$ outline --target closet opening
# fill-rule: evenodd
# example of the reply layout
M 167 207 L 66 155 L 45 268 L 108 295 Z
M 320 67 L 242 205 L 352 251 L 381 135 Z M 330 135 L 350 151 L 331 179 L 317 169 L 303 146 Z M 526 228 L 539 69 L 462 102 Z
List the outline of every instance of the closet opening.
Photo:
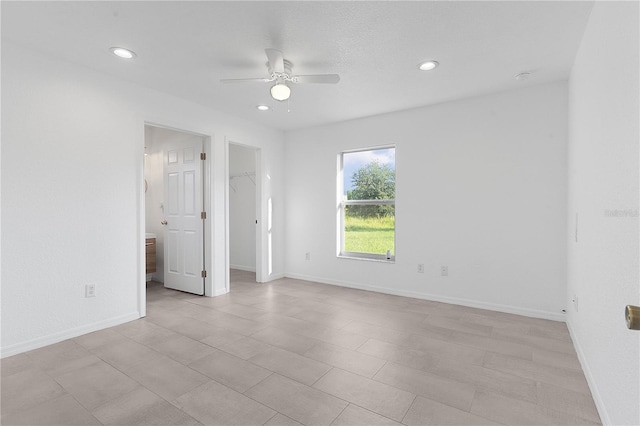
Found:
M 250 283 L 263 282 L 262 269 L 261 230 L 261 194 L 262 186 L 259 162 L 260 149 L 235 143 L 229 143 L 229 188 L 228 192 L 229 220 L 229 281 L 231 287 L 236 283 Z

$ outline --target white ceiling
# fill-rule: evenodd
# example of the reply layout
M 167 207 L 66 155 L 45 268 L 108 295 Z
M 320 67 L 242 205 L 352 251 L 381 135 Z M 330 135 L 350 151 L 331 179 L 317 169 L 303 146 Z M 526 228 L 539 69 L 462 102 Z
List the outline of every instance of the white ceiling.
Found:
M 558 80 L 567 79 L 592 6 L 592 2 L 568 1 L 486 1 L 336 2 L 152 1 L 130 2 L 16 2 L 2 1 L 2 39 L 153 88 L 238 116 L 279 129 L 294 129 L 395 111 Z M 295 74 L 339 73 L 342 79 L 338 85 L 297 85 L 293 87 L 289 106 L 270 99 L 268 83 L 222 85 L 219 79 L 267 76 L 265 48 L 277 48 L 293 63 Z M 113 46 L 127 47 L 138 53 L 134 61 L 125 61 L 112 55 L 108 49 Z M 433 58 L 442 64 L 435 71 L 421 72 L 416 69 L 419 62 Z M 522 71 L 534 72 L 530 80 L 521 83 L 513 75 Z M 259 104 L 271 105 L 271 111 L 259 112 L 254 108 Z

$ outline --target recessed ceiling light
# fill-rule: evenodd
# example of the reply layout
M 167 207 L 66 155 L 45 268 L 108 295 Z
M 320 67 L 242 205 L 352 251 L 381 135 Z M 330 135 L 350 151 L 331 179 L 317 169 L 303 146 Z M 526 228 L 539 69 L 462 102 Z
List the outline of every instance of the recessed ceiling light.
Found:
M 110 49 L 113 54 L 121 58 L 126 59 L 132 59 L 136 57 L 136 53 L 128 49 L 120 47 L 113 47 Z
M 421 62 L 423 63 L 419 64 L 419 69 L 423 71 L 427 71 L 435 69 L 439 64 L 440 63 L 434 60 L 428 60 L 430 61 Z
M 260 111 L 266 111 L 270 109 L 270 107 L 266 105 L 257 105 L 256 108 Z
M 523 81 L 527 80 L 530 78 L 532 74 L 531 72 L 522 72 L 520 73 L 519 73 L 514 76 L 516 80 Z

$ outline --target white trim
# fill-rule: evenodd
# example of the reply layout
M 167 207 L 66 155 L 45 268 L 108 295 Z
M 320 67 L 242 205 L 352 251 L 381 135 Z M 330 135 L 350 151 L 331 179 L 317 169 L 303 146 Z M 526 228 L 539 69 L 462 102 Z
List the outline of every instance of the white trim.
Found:
M 141 317 L 146 317 L 146 247 L 146 203 L 144 186 L 145 184 L 145 164 L 144 155 L 146 143 L 145 141 L 146 123 L 141 117 L 137 117 L 141 123 L 140 130 L 139 159 L 139 165 L 137 171 L 138 176 L 137 189 L 137 211 L 138 215 L 137 220 L 137 279 L 138 283 L 137 288 L 137 299 L 138 311 Z
M 349 259 L 354 260 L 374 262 L 383 263 L 395 264 L 395 255 L 393 255 L 389 258 L 382 254 L 378 254 L 355 252 L 345 252 L 338 253 L 337 258 L 342 259 Z
M 263 282 L 265 283 L 288 277 L 285 273 L 272 273 L 268 278 L 268 279 Z
M 391 143 L 389 144 L 375 145 L 363 148 L 361 148 L 349 149 L 340 151 L 340 154 L 345 153 L 353 153 L 371 151 L 378 150 L 394 148 L 393 149 L 397 148 L 395 143 Z
M 393 199 L 388 199 L 356 200 L 344 200 L 342 201 L 343 205 L 347 206 L 348 205 L 395 205 L 395 198 Z
M 223 288 L 217 289 L 213 288 L 211 297 L 214 297 L 226 294 L 229 292 L 227 288 Z
M 204 270 L 208 272 L 204 280 L 204 296 L 213 291 L 215 284 L 214 266 L 212 262 L 212 258 L 214 233 L 213 231 L 215 223 L 214 222 L 215 214 L 213 210 L 214 206 L 212 200 L 211 192 L 213 187 L 212 176 L 213 165 L 214 159 L 213 152 L 214 134 L 209 135 L 200 135 L 203 139 L 203 151 L 206 155 L 206 159 L 202 165 L 201 171 L 203 178 L 203 210 L 207 212 L 207 218 L 204 223 L 203 231 L 204 243 Z
M 256 267 L 239 265 L 231 264 L 230 265 L 230 269 L 234 269 L 239 270 L 250 272 L 256 272 Z
M 256 206 L 255 215 L 258 222 L 255 230 L 256 246 L 255 250 L 256 282 L 265 282 L 265 277 L 268 271 L 267 258 L 267 249 L 266 244 L 267 240 L 266 233 L 266 203 L 264 194 L 266 186 L 266 178 L 264 174 L 265 168 L 263 164 L 263 153 L 262 148 L 255 148 L 256 187 Z
M 394 236 L 393 257 L 387 257 L 389 250 L 384 254 L 376 254 L 346 251 L 345 248 L 345 211 L 347 206 L 356 205 L 394 205 L 394 220 L 395 216 L 396 199 L 372 200 L 347 200 L 347 194 L 345 194 L 344 181 L 344 155 L 360 152 L 367 152 L 381 150 L 385 149 L 389 150 L 394 149 L 394 177 L 396 171 L 395 166 L 396 152 L 397 148 L 396 144 L 383 145 L 385 146 L 365 148 L 343 151 L 338 154 L 337 194 L 338 222 L 338 228 L 339 238 L 337 252 L 339 258 L 350 259 L 383 261 L 395 263 L 396 241 L 395 223 L 394 226 Z M 394 187 L 397 185 L 394 180 Z
M 224 186 L 223 190 L 224 200 L 224 251 L 225 255 L 224 270 L 224 287 L 225 291 L 215 290 L 212 292 L 212 296 L 228 293 L 231 289 L 230 274 L 230 196 L 229 192 L 230 182 L 230 175 L 229 171 L 230 167 L 230 139 L 226 134 L 224 137 Z
M 364 284 L 323 278 L 293 273 L 285 273 L 284 275 L 289 278 L 297 279 L 344 287 L 413 298 L 440 302 L 506 313 L 561 322 L 566 322 L 564 314 L 506 305 L 495 304 L 432 294 L 415 292 L 382 287 L 377 287 Z
M 23 342 L 11 345 L 2 349 L 0 358 L 3 358 L 43 347 L 86 334 L 115 326 L 141 318 L 140 312 L 133 312 L 128 314 L 123 315 L 113 318 L 89 324 L 55 333 Z
M 566 321 L 567 327 L 581 366 L 585 376 L 588 386 L 590 390 L 600 418 L 603 425 L 613 425 L 607 411 L 605 404 L 599 391 L 585 355 L 574 332 L 570 321 Z

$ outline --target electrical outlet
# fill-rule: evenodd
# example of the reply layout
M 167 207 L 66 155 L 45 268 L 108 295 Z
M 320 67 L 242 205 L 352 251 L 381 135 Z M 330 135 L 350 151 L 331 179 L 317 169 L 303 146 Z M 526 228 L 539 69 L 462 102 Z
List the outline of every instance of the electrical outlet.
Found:
M 306 261 L 310 261 L 311 256 L 310 252 L 306 252 L 305 255 L 305 259 Z
M 88 298 L 92 297 L 96 297 L 96 285 L 94 284 L 89 284 L 85 285 L 85 297 Z
M 441 276 L 448 276 L 448 266 L 444 265 L 442 266 L 441 267 Z
M 418 264 L 417 267 L 417 272 L 420 273 L 424 273 L 424 264 Z

